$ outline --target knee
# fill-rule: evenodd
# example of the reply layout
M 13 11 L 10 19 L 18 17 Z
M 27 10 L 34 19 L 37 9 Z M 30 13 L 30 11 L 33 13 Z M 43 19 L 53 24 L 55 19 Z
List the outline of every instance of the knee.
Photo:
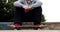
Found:
M 42 9 L 42 7 L 40 6 L 38 7 L 36 8 L 38 9 Z
M 23 10 L 23 8 L 22 7 L 18 7 L 14 6 L 15 10 Z
M 34 9 L 34 10 L 37 9 L 39 10 L 40 8 L 42 11 L 42 7 L 40 6 L 35 8 Z
M 42 11 L 42 7 L 40 6 L 41 7 L 37 7 L 32 10 L 35 10 Z

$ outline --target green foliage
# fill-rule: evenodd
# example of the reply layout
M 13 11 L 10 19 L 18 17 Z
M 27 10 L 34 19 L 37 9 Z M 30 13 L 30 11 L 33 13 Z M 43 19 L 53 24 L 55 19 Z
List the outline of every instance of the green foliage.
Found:
M 41 18 L 42 16 L 41 21 L 44 22 L 46 21 L 44 15 L 42 14 Z
M 0 21 L 11 21 L 12 18 L 13 20 L 14 9 L 13 5 L 13 1 L 11 1 L 7 3 L 6 2 L 5 0 L 0 0 Z
M 7 2 L 6 4 L 6 0 L 0 0 L 0 21 L 4 21 L 2 22 L 7 21 L 13 21 L 14 17 L 14 9 L 13 2 L 16 0 L 9 0 L 8 4 Z M 45 18 L 43 14 L 41 19 L 43 23 L 45 20 Z

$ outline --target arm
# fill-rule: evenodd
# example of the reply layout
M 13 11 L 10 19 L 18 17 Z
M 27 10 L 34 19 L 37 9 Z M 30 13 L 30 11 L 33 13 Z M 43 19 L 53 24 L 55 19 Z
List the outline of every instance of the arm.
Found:
M 25 4 L 20 3 L 23 1 L 20 0 L 15 2 L 14 1 L 14 6 L 19 7 L 21 7 Z
M 43 3 L 38 0 L 35 1 L 37 2 L 33 4 L 29 7 L 33 8 L 38 7 L 42 5 L 42 4 Z

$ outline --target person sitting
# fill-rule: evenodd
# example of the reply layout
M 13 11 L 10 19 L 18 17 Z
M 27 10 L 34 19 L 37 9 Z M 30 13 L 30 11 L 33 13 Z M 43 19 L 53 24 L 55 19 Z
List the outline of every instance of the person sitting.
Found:
M 21 26 L 22 24 L 22 22 L 34 22 L 35 27 L 36 26 L 39 26 L 41 24 L 41 20 L 42 10 L 42 6 L 41 8 L 42 2 L 39 0 L 17 0 L 19 1 L 15 1 L 14 4 L 15 11 L 14 12 L 14 25 L 17 26 Z

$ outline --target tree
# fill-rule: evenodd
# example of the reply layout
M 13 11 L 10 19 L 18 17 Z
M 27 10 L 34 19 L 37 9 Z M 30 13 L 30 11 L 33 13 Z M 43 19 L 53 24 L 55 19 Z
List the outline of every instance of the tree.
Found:
M 6 0 L 0 0 L 0 21 L 4 21 L 2 22 L 7 21 L 11 21 L 11 20 L 13 17 L 14 12 L 13 1 L 11 1 L 8 3 L 6 3 Z

